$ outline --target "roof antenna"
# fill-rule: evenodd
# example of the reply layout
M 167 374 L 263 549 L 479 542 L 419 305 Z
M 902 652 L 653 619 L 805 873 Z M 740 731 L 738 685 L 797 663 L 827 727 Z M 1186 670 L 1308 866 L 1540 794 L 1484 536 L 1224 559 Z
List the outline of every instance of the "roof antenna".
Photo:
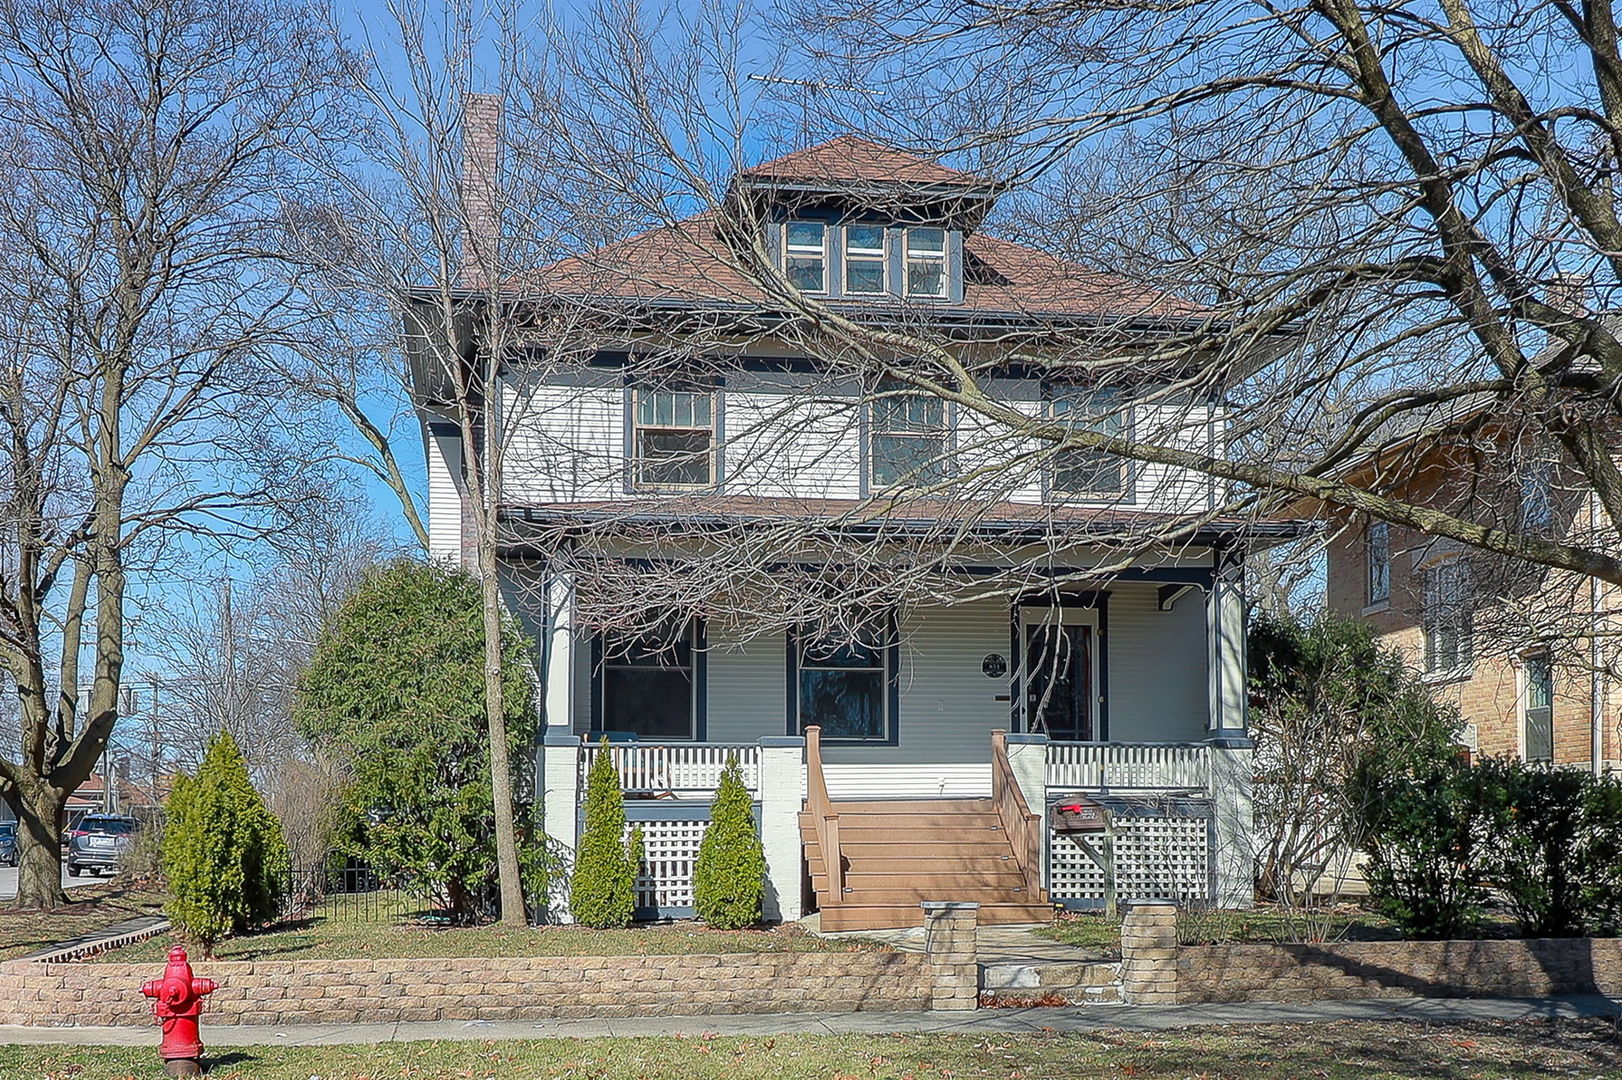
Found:
M 868 97 L 874 97 L 876 92 L 869 88 L 850 86 L 816 81 L 750 73 L 747 78 L 752 81 L 769 84 L 793 86 L 807 92 L 802 95 L 802 115 L 801 144 L 795 149 L 807 149 L 811 144 L 810 120 L 811 100 L 815 95 L 832 91 L 861 94 Z

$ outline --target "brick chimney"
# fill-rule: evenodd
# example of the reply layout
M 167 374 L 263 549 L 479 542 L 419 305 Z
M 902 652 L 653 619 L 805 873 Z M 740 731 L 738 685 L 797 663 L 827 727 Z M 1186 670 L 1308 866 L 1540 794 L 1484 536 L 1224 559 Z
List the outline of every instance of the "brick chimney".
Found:
M 503 100 L 501 95 L 470 93 L 465 97 L 463 126 L 462 195 L 465 220 L 462 278 L 463 286 L 482 287 L 488 269 L 499 266 L 500 217 L 499 212 L 499 181 L 502 150 L 502 120 Z

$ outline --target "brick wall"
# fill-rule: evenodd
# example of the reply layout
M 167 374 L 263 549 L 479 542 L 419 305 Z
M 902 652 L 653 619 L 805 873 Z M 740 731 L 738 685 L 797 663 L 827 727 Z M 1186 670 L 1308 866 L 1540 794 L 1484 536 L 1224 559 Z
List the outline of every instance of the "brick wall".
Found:
M 1123 997 L 1130 1003 L 1212 1003 L 1258 1001 L 1298 1001 L 1400 997 L 1535 997 L 1598 992 L 1612 997 L 1622 992 L 1622 939 L 1475 940 L 1412 942 L 1345 942 L 1328 944 L 1175 946 L 1175 912 L 1170 905 L 1139 905 L 1127 911 L 1122 940 Z
M 197 963 L 196 972 L 222 984 L 205 1002 L 205 1024 L 271 1024 L 518 1019 L 840 1011 L 903 1011 L 974 1006 L 975 969 L 971 929 L 965 990 L 957 940 L 944 966 L 929 954 L 876 952 L 469 959 L 305 960 Z M 11 1003 L 7 1022 L 32 1025 L 150 1025 L 150 1003 L 138 993 L 141 983 L 161 975 L 163 964 L 53 963 L 13 961 L 0 964 L 0 999 Z

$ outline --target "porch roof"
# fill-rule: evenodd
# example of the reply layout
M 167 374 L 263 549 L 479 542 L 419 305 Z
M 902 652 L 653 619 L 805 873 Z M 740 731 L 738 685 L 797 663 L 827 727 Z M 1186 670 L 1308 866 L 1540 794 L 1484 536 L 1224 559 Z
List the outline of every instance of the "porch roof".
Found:
M 1260 517 L 1209 517 L 1138 510 L 1117 506 L 1094 507 L 1044 503 L 991 502 L 920 498 L 901 500 L 741 496 L 703 494 L 504 506 L 501 515 L 508 525 L 535 524 L 599 529 L 614 526 L 653 527 L 669 531 L 711 532 L 720 529 L 778 526 L 797 523 L 847 535 L 906 536 L 928 535 L 944 529 L 976 537 L 1028 541 L 1056 535 L 1107 538 L 1175 538 L 1177 543 L 1203 545 L 1244 539 L 1272 543 L 1301 537 L 1320 527 L 1316 522 L 1304 519 Z

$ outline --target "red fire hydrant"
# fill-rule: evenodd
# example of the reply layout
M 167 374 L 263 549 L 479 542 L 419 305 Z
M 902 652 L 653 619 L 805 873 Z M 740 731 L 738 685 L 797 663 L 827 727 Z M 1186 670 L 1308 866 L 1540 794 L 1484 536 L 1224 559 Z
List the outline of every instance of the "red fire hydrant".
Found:
M 164 977 L 147 982 L 141 988 L 142 995 L 155 999 L 153 1005 L 154 1014 L 161 1024 L 163 1035 L 159 1050 L 167 1075 L 173 1077 L 193 1077 L 202 1075 L 200 1060 L 203 1052 L 198 1018 L 202 1009 L 202 997 L 218 989 L 215 980 L 194 976 L 184 949 L 178 945 L 170 950 Z

